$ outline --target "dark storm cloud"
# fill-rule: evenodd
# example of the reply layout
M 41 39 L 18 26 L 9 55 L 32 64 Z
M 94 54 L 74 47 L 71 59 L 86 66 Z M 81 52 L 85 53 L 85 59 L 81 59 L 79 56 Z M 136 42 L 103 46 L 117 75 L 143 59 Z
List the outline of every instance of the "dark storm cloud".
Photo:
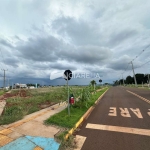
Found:
M 58 57 L 58 56 L 55 55 L 55 51 L 59 51 L 60 44 L 61 42 L 57 39 L 51 36 L 47 37 L 42 37 L 44 38 L 40 37 L 36 38 L 32 39 L 34 38 L 29 38 L 27 42 L 23 42 L 25 43 L 23 45 L 22 43 L 16 47 L 21 54 L 21 56 L 27 59 L 38 61 L 56 61 Z
M 128 40 L 134 36 L 138 34 L 138 31 L 129 29 L 128 30 L 118 31 L 120 32 L 116 31 L 115 31 L 110 35 L 110 39 L 108 43 L 110 43 L 108 44 L 114 46 L 120 44 L 126 40 Z
M 84 46 L 74 47 L 73 45 L 67 44 L 64 42 L 63 41 L 51 36 L 47 36 L 49 37 L 38 37 L 34 39 L 32 38 L 28 39 L 28 42 L 25 43 L 18 46 L 17 47 L 18 51 L 20 52 L 22 57 L 28 59 L 36 61 L 56 62 L 59 60 L 65 60 L 69 62 L 67 63 L 71 62 L 88 63 L 88 64 L 95 63 L 100 64 L 98 63 L 103 62 L 110 59 L 112 54 L 111 50 L 110 50 L 107 48 L 96 46 Z M 59 68 L 64 68 L 61 64 Z
M 77 20 L 74 18 L 67 17 L 63 17 L 56 19 L 52 24 L 53 29 L 58 31 L 57 32 L 63 36 L 68 36 L 74 44 L 81 45 L 85 45 L 89 43 L 90 44 L 98 44 L 98 41 L 96 41 L 100 38 L 100 34 L 99 36 L 98 31 L 93 24 L 83 20 Z
M 72 60 L 73 62 L 73 60 L 77 62 L 91 64 L 91 63 L 98 64 L 110 59 L 111 59 L 112 51 L 106 48 L 95 46 L 81 46 L 76 49 L 72 50 L 72 49 L 69 51 L 64 51 L 62 54 L 62 56 L 66 59 L 70 60 L 70 61 Z
M 4 46 L 11 48 L 13 48 L 13 46 L 8 40 L 4 39 L 1 38 L 0 40 L 0 44 L 2 44 Z
M 78 68 L 73 64 L 66 63 L 62 62 L 64 63 L 58 62 L 46 62 L 48 63 L 42 62 L 44 63 L 40 62 L 38 62 L 34 63 L 31 67 L 34 69 L 39 70 L 49 70 L 54 69 L 63 70 L 68 69 L 68 68 L 72 70 L 76 70 Z
M 107 67 L 115 70 L 127 70 L 125 69 L 130 70 L 131 70 L 131 60 L 132 60 L 129 56 L 125 55 L 123 56 L 118 59 L 113 60 L 110 62 L 111 63 L 107 65 Z M 134 61 L 133 64 L 134 62 L 134 67 L 136 68 L 140 66 L 142 64 L 138 61 Z
M 18 65 L 20 62 L 18 58 L 11 57 L 7 57 L 7 59 L 6 57 L 4 61 L 5 65 L 13 66 L 14 67 L 18 67 Z
M 69 69 L 74 70 L 78 69 L 76 68 L 78 67 L 73 64 L 68 64 L 70 63 L 66 64 L 58 63 L 54 63 L 50 65 L 51 68 L 60 70 L 64 70 Z

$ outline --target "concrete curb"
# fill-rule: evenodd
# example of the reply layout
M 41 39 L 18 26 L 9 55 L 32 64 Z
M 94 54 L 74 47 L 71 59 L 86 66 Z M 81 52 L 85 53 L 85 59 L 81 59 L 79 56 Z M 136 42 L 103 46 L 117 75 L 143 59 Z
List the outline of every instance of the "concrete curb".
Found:
M 147 99 L 140 96 L 135 93 L 132 92 L 128 90 L 126 91 L 132 94 L 146 102 L 150 104 L 150 100 Z
M 68 131 L 68 134 L 66 134 L 65 139 L 66 140 L 67 140 L 69 136 L 73 134 L 73 133 L 81 124 L 84 120 L 86 120 L 95 107 L 96 106 L 91 106 L 87 111 L 80 119 L 75 125 L 73 128 Z M 98 103 L 105 94 L 109 89 L 109 88 L 95 101 L 95 105 L 99 104 Z

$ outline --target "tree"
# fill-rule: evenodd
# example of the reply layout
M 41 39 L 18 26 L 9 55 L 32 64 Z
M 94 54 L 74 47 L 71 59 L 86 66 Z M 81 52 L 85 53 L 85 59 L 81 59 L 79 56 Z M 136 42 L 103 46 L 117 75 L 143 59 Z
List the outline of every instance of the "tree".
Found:
M 113 85 L 119 85 L 119 81 L 117 80 L 115 81 L 113 81 Z
M 144 77 L 144 82 L 142 83 L 148 83 L 149 82 L 148 79 L 148 74 L 145 74 Z M 150 73 L 149 76 L 150 78 Z
M 93 86 L 97 83 L 95 82 L 97 81 L 93 80 L 89 83 Z
M 123 79 L 120 79 L 119 81 L 120 82 L 118 83 L 123 85 Z
M 143 81 L 144 83 L 144 74 L 136 74 L 135 77 L 136 75 L 137 84 L 142 84 Z
M 129 76 L 127 76 L 126 79 L 126 83 L 128 84 L 132 84 L 134 81 L 133 77 Z

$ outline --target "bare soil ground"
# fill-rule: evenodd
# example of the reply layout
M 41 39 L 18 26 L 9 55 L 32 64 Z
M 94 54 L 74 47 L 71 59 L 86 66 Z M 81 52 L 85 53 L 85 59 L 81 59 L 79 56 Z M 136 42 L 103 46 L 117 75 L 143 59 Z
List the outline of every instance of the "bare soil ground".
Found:
M 22 89 L 21 90 L 14 92 L 10 93 L 6 93 L 0 96 L 0 101 L 5 100 L 8 98 L 19 96 L 20 97 L 25 97 L 29 96 L 29 91 Z

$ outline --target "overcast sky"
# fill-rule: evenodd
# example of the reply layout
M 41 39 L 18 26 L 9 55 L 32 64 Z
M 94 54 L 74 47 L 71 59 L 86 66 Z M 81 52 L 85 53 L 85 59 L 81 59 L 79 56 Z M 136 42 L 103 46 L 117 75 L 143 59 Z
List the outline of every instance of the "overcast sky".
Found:
M 76 1 L 67 0 L 0 0 L 0 65 L 1 69 L 7 69 L 6 73 L 6 77 L 13 81 L 14 78 L 41 79 L 49 79 L 50 72 L 57 71 L 63 71 L 69 68 L 73 72 L 96 72 L 100 73 L 104 82 L 111 82 L 120 78 L 121 74 L 126 68 L 129 62 L 137 56 L 139 56 L 133 61 L 136 73 L 150 73 L 150 62 L 140 68 L 136 68 L 150 60 L 150 47 L 146 48 L 150 43 L 150 0 L 128 0 L 124 1 L 116 0 L 111 1 L 109 0 L 74 0 Z M 131 66 L 130 64 L 128 68 L 123 76 L 132 75 Z M 89 81 L 86 80 L 75 80 L 75 84 Z M 2 81 L 3 71 L 1 70 L 1 85 Z M 143 49 L 147 49 L 142 53 L 141 53 Z M 24 80 L 17 82 L 26 82 Z

